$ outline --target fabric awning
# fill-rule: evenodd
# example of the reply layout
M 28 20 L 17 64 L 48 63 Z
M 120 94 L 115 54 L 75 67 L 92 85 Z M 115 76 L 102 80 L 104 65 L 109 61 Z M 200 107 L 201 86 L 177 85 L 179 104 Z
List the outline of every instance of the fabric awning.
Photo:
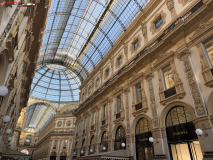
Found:
M 27 155 L 18 151 L 5 147 L 3 147 L 2 154 L 2 156 L 11 157 L 26 157 L 30 158 L 31 156 L 32 155 Z

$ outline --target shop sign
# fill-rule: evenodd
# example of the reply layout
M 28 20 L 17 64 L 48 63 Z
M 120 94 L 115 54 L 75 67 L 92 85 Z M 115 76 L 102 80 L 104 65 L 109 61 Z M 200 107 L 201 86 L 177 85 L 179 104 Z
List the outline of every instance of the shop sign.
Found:
M 153 144 L 149 142 L 149 137 L 152 137 L 152 133 L 151 132 L 148 132 L 144 133 L 135 135 L 136 143 L 136 147 L 143 147 L 150 146 Z
M 197 140 L 198 138 L 195 132 L 195 127 L 193 123 L 192 122 L 188 122 L 188 123 L 181 124 L 173 126 L 168 127 L 166 128 L 167 138 L 169 143 L 179 142 L 186 141 Z

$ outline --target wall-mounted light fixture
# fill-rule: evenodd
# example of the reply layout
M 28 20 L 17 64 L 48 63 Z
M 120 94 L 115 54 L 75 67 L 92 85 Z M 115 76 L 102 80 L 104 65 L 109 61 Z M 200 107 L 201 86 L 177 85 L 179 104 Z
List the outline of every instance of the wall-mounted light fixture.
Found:
M 195 132 L 197 135 L 198 136 L 203 140 L 208 136 L 208 133 L 202 131 L 204 130 L 200 129 L 196 129 Z M 202 136 L 203 134 L 203 138 Z
M 158 141 L 157 139 L 155 143 L 154 144 L 154 139 L 155 138 L 151 137 L 149 138 L 149 142 L 153 143 L 154 146 L 156 144 L 160 142 Z

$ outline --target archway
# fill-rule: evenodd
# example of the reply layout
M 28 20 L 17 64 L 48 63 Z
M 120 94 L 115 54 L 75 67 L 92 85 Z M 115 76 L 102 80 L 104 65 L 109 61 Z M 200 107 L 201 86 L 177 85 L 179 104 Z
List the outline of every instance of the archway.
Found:
M 91 137 L 89 149 L 89 154 L 91 154 L 95 153 L 95 136 L 94 135 Z
M 179 160 L 186 159 L 190 159 L 188 160 L 195 159 L 192 157 L 197 157 L 197 159 L 202 159 L 203 157 L 198 138 L 195 132 L 195 127 L 192 121 L 193 119 L 192 113 L 191 113 L 189 109 L 183 106 L 179 105 L 170 109 L 166 116 L 165 124 L 166 128 L 167 140 L 169 148 L 170 154 L 171 159 Z
M 52 152 L 50 156 L 50 160 L 56 160 L 57 153 L 56 152 Z
M 142 119 L 139 119 L 136 125 L 135 130 L 135 134 L 136 150 L 136 154 L 137 160 L 153 160 L 154 154 L 154 149 L 153 144 L 149 142 L 149 137 L 152 137 L 151 128 L 148 119 L 144 118 L 140 118 Z
M 84 156 L 85 155 L 86 147 L 86 143 L 85 139 L 83 139 L 82 144 L 80 151 L 80 156 Z
M 117 150 L 126 149 L 126 136 L 125 138 L 126 135 L 124 127 L 121 125 L 117 128 L 117 130 L 116 131 L 114 143 L 114 150 Z
M 60 155 L 60 160 L 66 160 L 67 156 L 67 153 L 66 152 L 62 152 Z
M 106 131 L 105 130 L 102 134 L 100 146 L 100 151 L 103 152 L 107 152 L 108 148 L 108 135 Z
M 1 70 L 0 75 L 0 86 L 4 84 L 6 74 L 9 63 L 9 58 L 8 54 L 9 56 L 8 49 L 5 47 L 3 47 L 2 51 L 0 53 L 0 72 Z

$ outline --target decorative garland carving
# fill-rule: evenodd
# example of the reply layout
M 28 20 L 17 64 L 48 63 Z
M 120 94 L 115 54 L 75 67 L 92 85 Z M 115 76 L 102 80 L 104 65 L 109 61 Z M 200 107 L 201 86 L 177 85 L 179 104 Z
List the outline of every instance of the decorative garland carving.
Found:
M 127 84 L 124 88 L 124 92 L 126 101 L 126 115 L 127 129 L 127 135 L 131 134 L 130 133 L 130 122 L 129 111 L 129 107 L 128 94 L 130 90 L 128 85 Z
M 177 1 L 183 5 L 181 6 L 184 6 L 188 3 L 194 0 L 179 0 Z
M 176 11 L 174 7 L 174 0 L 166 0 L 167 7 L 171 14 L 172 19 L 176 17 L 177 13 L 176 15 Z
M 158 118 L 157 114 L 156 103 L 155 98 L 153 85 L 152 81 L 152 77 L 151 79 L 147 79 L 149 88 L 150 100 L 150 106 L 152 110 L 153 120 L 154 127 L 157 127 L 158 125 Z
M 147 31 L 147 27 L 145 23 L 143 23 L 141 24 L 142 34 L 144 38 L 144 42 L 147 43 L 148 42 Z
M 198 116 L 204 115 L 206 114 L 203 102 L 198 88 L 194 74 L 192 70 L 192 67 L 189 60 L 188 56 L 190 52 L 188 51 L 190 50 L 186 50 L 180 55 L 187 55 L 182 59 L 181 59 L 183 62 L 185 72 L 187 77 L 187 82 L 188 80 L 189 87 L 191 91 L 192 96 L 194 103 L 196 111 Z

